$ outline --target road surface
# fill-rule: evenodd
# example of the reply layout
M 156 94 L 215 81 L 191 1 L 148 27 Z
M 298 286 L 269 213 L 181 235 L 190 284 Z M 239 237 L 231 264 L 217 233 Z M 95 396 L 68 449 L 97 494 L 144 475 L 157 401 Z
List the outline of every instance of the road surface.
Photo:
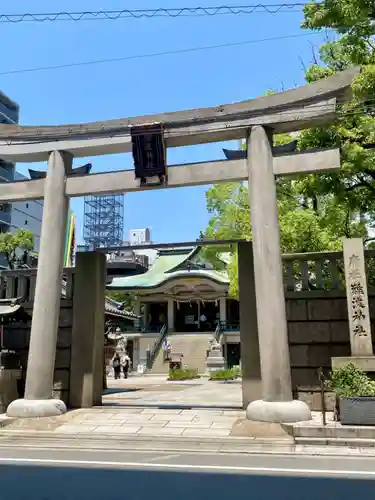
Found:
M 0 500 L 118 500 L 123 499 L 130 500 L 227 500 L 231 498 L 247 498 L 257 500 L 306 500 L 324 498 L 331 500 L 358 498 L 373 498 L 375 490 L 375 458 L 359 457 L 323 457 L 287 455 L 249 455 L 225 454 L 109 451 L 60 448 L 55 450 L 39 448 L 0 446 Z

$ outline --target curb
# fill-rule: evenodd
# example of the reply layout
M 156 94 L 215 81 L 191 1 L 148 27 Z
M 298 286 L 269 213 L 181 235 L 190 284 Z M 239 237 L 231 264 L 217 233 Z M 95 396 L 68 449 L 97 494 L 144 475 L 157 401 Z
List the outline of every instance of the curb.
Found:
M 252 453 L 256 450 L 267 451 L 277 451 L 281 453 L 294 451 L 296 445 L 292 442 L 284 440 L 231 437 L 210 438 L 192 437 L 157 436 L 131 435 L 85 433 L 73 434 L 28 430 L 7 430 L 3 428 L 0 431 L 0 446 L 9 443 L 13 445 L 20 443 L 24 446 L 28 441 L 38 444 L 51 444 L 56 448 L 57 444 L 70 446 L 75 445 L 81 446 L 87 442 L 91 447 L 94 443 L 104 445 L 106 449 L 131 450 L 188 451 L 243 453 Z
M 375 453 L 375 439 L 357 438 L 325 438 L 321 437 L 317 438 L 311 437 L 295 437 L 294 440 L 296 445 L 311 446 L 328 446 L 356 448 L 373 448 Z
M 67 449 L 106 450 L 123 451 L 164 451 L 180 453 L 199 452 L 203 453 L 250 454 L 325 456 L 340 456 L 346 455 L 375 457 L 375 441 L 369 441 L 357 439 L 341 441 L 318 439 L 305 439 L 292 442 L 270 438 L 245 438 L 239 437 L 201 438 L 186 437 L 177 439 L 169 436 L 144 436 L 85 433 L 75 434 L 29 430 L 19 431 L 1 429 L 0 430 L 0 447 L 13 447 Z

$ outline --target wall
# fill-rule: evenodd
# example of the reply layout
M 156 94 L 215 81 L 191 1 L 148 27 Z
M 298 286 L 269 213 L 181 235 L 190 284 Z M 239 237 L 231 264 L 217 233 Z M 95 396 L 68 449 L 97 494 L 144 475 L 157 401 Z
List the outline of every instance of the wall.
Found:
M 312 292 L 298 293 L 299 297 L 288 297 L 286 301 L 293 390 L 298 394 L 298 398 L 304 400 L 314 409 L 320 409 L 321 405 L 320 398 L 320 386 L 318 374 L 318 369 L 322 367 L 325 377 L 329 375 L 332 357 L 350 356 L 350 348 L 348 319 L 346 297 L 344 293 L 330 291 L 317 293 L 314 297 Z M 369 299 L 372 306 L 372 320 L 375 321 L 375 295 Z M 326 396 L 326 402 L 329 408 L 333 408 L 333 396 Z

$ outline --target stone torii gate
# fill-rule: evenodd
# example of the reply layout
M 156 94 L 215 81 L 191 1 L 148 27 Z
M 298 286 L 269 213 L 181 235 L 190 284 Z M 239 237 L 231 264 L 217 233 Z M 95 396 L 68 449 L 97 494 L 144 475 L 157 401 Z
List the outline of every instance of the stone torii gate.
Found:
M 247 411 L 248 419 L 275 422 L 291 422 L 311 419 L 309 408 L 302 401 L 292 401 L 291 379 L 276 193 L 275 176 L 302 174 L 340 169 L 339 151 L 335 149 L 273 156 L 272 134 L 297 131 L 309 127 L 327 124 L 335 119 L 337 103 L 350 99 L 350 85 L 360 69 L 354 68 L 302 87 L 255 99 L 227 105 L 140 117 L 74 125 L 30 127 L 26 126 L 0 125 L 0 158 L 7 161 L 31 162 L 48 161 L 46 178 L 0 184 L 0 202 L 44 199 L 44 206 L 38 268 L 31 333 L 25 394 L 25 398 L 13 402 L 8 408 L 7 415 L 20 417 L 51 416 L 66 412 L 64 402 L 52 398 L 52 391 L 59 311 L 64 242 L 69 197 L 208 184 L 220 182 L 248 180 L 253 242 L 255 287 L 262 383 L 262 400 L 250 402 Z M 72 158 L 128 152 L 132 151 L 132 131 L 137 127 L 156 123 L 163 126 L 165 147 L 173 147 L 247 138 L 247 158 L 168 166 L 166 182 L 152 187 L 145 185 L 136 178 L 133 170 L 88 175 L 87 171 L 72 169 Z

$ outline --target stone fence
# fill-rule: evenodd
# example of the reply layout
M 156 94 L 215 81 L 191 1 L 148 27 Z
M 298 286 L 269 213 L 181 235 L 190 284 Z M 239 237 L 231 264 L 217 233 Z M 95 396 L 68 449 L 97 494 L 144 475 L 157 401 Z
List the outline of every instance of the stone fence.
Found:
M 0 298 L 22 298 L 25 302 L 27 307 L 28 305 L 33 303 L 35 291 L 37 269 L 19 269 L 17 270 L 10 270 L 0 271 Z M 63 272 L 62 289 L 62 300 L 72 301 L 73 297 L 74 287 L 73 289 L 74 282 L 75 268 L 65 268 Z

